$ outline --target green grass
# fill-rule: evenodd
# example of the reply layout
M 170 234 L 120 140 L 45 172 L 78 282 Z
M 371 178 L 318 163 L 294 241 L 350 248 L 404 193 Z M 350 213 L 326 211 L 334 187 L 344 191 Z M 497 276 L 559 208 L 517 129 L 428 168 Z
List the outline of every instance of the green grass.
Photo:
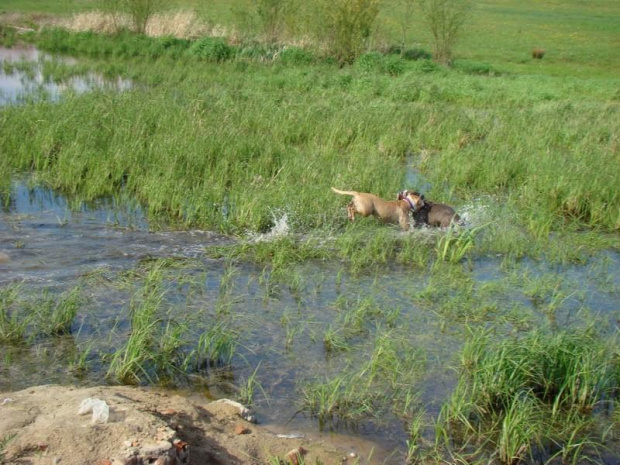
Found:
M 29 321 L 28 315 L 20 315 L 17 309 L 16 301 L 18 301 L 21 287 L 13 285 L 0 289 L 0 342 L 5 343 L 14 343 L 23 342 Z
M 604 442 L 604 436 L 593 436 L 592 431 L 585 427 L 596 407 L 610 401 L 618 387 L 617 342 L 606 340 L 590 329 L 550 332 L 541 328 L 521 336 L 495 340 L 490 331 L 475 331 L 463 349 L 459 382 L 449 401 L 444 406 L 440 419 L 442 425 L 441 434 L 465 446 L 470 443 L 484 444 L 484 448 L 494 450 L 501 462 L 506 464 L 530 458 L 535 450 L 552 451 L 560 447 L 559 455 L 577 460 L 596 453 L 596 448 Z
M 180 225 L 206 227 L 234 233 L 269 230 L 279 215 L 287 214 L 292 231 L 342 228 L 346 222 L 342 200 L 329 192 L 331 184 L 371 192 L 390 198 L 401 188 L 407 150 L 423 154 L 417 164 L 434 186 L 429 195 L 440 200 L 457 195 L 462 201 L 482 193 L 504 197 L 513 221 L 525 226 L 523 245 L 544 240 L 546 231 L 587 226 L 607 231 L 618 229 L 620 199 L 614 194 L 619 175 L 604 168 L 616 164 L 614 129 L 620 119 L 613 98 L 617 81 L 519 76 L 493 78 L 442 71 L 423 73 L 410 63 L 399 76 L 322 65 L 283 67 L 236 61 L 217 65 L 164 60 L 157 62 L 117 62 L 112 68 L 122 75 L 147 84 L 151 88 L 146 99 L 140 88 L 114 95 L 99 93 L 69 97 L 59 104 L 38 104 L 4 109 L 0 116 L 7 133 L 0 148 L 14 155 L 1 161 L 5 170 L 37 169 L 41 180 L 87 201 L 123 190 L 146 205 L 151 215 L 168 217 Z M 354 245 L 348 253 L 361 269 L 370 261 L 399 260 L 383 232 L 359 255 Z M 360 223 L 373 224 L 373 219 L 360 219 Z M 429 259 L 419 255 L 415 260 L 423 263 Z M 23 144 L 22 134 L 31 134 Z
M 615 0 L 603 0 L 584 4 L 578 0 L 549 2 L 502 0 L 477 2 L 473 14 L 456 46 L 455 55 L 457 60 L 473 63 L 488 63 L 494 68 L 520 74 L 591 77 L 615 77 L 620 70 L 615 50 L 620 47 L 620 40 L 616 32 L 620 27 L 620 8 Z M 217 0 L 205 4 L 194 0 L 179 0 L 168 5 L 170 10 L 181 9 L 193 11 L 208 24 L 222 25 L 230 30 L 234 27 L 242 34 L 253 35 L 258 34 L 255 6 L 247 0 L 236 0 L 232 2 Z M 376 46 L 403 45 L 402 27 L 406 12 L 403 1 L 390 0 L 382 3 L 372 43 Z M 5 0 L 0 11 L 25 13 L 36 19 L 35 13 L 67 15 L 76 12 L 92 10 L 98 6 L 96 0 L 26 1 Z M 416 6 L 410 19 L 406 21 L 407 33 L 405 48 L 417 48 L 432 49 L 431 37 L 420 11 Z M 546 49 L 544 60 L 531 60 L 531 50 L 536 47 Z M 301 22 L 298 16 L 287 21 L 292 25 Z M 297 34 L 304 35 L 300 29 Z

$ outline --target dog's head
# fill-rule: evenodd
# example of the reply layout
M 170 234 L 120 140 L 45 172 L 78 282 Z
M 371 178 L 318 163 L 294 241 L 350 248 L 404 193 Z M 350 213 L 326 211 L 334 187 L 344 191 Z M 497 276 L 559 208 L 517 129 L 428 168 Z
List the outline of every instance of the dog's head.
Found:
M 409 190 L 404 190 L 399 192 L 397 196 L 397 200 L 407 200 L 413 211 L 416 212 L 423 208 L 425 204 L 424 196 L 418 192 Z

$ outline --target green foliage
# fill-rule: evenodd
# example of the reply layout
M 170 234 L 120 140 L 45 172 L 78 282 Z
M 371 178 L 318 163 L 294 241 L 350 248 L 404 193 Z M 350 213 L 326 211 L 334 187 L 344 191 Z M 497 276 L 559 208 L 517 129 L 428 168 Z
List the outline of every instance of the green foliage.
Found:
M 256 3 L 256 9 L 262 32 L 268 42 L 275 42 L 281 37 L 288 12 L 292 5 L 290 0 L 258 0 Z
M 315 59 L 314 54 L 310 51 L 303 48 L 290 46 L 292 47 L 287 47 L 282 50 L 279 55 L 279 59 L 282 63 L 292 65 L 307 65 L 312 63 Z
M 94 57 L 107 57 L 126 58 L 141 57 L 152 59 L 167 57 L 178 59 L 190 48 L 191 42 L 187 40 L 170 37 L 151 38 L 141 35 L 134 34 L 127 31 L 122 31 L 113 36 L 88 32 L 71 33 L 63 29 L 55 27 L 50 27 L 42 30 L 35 39 L 38 47 L 49 52 L 83 55 Z
M 233 48 L 227 44 L 225 40 L 221 38 L 205 37 L 194 42 L 189 49 L 190 54 L 198 58 L 214 62 L 221 62 L 230 59 L 233 54 Z
M 456 70 L 469 74 L 478 75 L 496 75 L 500 74 L 488 63 L 482 62 L 476 62 L 460 60 L 452 62 L 452 67 Z
M 16 303 L 19 297 L 20 287 L 14 285 L 5 287 L 0 289 L 0 342 L 15 343 L 22 342 L 26 332 L 26 328 L 28 324 L 29 318 L 23 315 L 19 315 Z
M 439 63 L 447 65 L 451 62 L 454 47 L 460 36 L 464 25 L 471 15 L 472 5 L 472 0 L 421 0 L 421 5 L 424 19 L 434 39 L 434 48 L 433 57 Z
M 429 52 L 423 49 L 419 48 L 411 48 L 403 51 L 401 55 L 403 59 L 415 61 L 420 60 L 431 60 L 432 56 Z
M 340 63 L 351 63 L 363 50 L 372 34 L 374 24 L 380 10 L 380 3 L 376 0 L 321 0 L 316 3 L 315 21 L 310 25 L 316 39 L 324 43 L 329 49 L 330 54 L 336 58 Z
M 494 446 L 502 463 L 508 464 L 528 457 L 534 445 L 547 443 L 568 444 L 571 451 L 577 453 L 584 450 L 573 446 L 581 442 L 575 434 L 584 439 L 583 415 L 590 413 L 597 404 L 617 392 L 619 379 L 615 343 L 606 343 L 590 329 L 549 333 L 542 328 L 520 337 L 512 337 L 496 342 L 488 331 L 476 331 L 464 347 L 462 357 L 462 373 L 453 395 L 442 411 L 441 420 L 451 432 L 452 437 L 467 441 L 478 441 L 482 437 Z
M 481 226 L 471 229 L 463 230 L 457 225 L 451 224 L 443 236 L 441 236 L 435 247 L 436 252 L 439 260 L 454 263 L 458 263 L 474 248 L 476 235 L 486 226 Z
M 30 311 L 33 316 L 34 323 L 41 334 L 48 335 L 54 335 L 67 334 L 71 333 L 72 324 L 83 301 L 80 288 L 76 287 L 70 291 L 57 295 L 52 294 L 49 290 L 45 290 L 41 296 L 29 304 Z

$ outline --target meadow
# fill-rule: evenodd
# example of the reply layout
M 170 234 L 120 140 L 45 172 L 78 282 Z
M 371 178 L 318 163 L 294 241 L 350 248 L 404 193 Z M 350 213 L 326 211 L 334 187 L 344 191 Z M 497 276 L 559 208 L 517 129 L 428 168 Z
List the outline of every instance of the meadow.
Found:
M 113 305 L 123 316 L 112 325 L 123 343 L 99 342 L 71 355 L 71 370 L 81 372 L 95 353 L 103 377 L 114 382 L 184 384 L 183 376 L 223 367 L 245 373 L 237 397 L 249 403 L 270 389 L 266 366 L 256 354 L 265 348 L 239 336 L 264 321 L 277 345 L 279 354 L 299 354 L 312 346 L 317 368 L 325 358 L 327 377 L 304 377 L 292 367 L 300 409 L 321 427 L 346 428 L 387 415 L 408 426 L 399 432 L 401 452 L 410 463 L 423 460 L 576 463 L 585 458 L 605 460 L 617 451 L 617 309 L 605 307 L 589 294 L 618 297 L 617 267 L 620 244 L 620 147 L 619 9 L 613 1 L 584 6 L 579 2 L 480 2 L 449 69 L 422 57 L 411 60 L 388 45 L 400 45 L 399 14 L 403 5 L 388 1 L 381 12 L 374 46 L 344 67 L 316 49 L 246 40 L 232 43 L 217 37 L 190 39 L 145 37 L 125 31 L 114 36 L 49 27 L 24 35 L 3 34 L 4 43 L 29 42 L 52 54 L 76 56 L 77 62 L 51 60 L 36 64 L 2 64 L 6 72 L 39 66 L 46 80 L 56 81 L 91 72 L 132 80 L 132 87 L 121 92 L 65 93 L 61 100 L 34 99 L 0 109 L 0 194 L 7 212 L 12 206 L 12 178 L 28 173 L 30 183 L 63 193 L 79 211 L 107 198 L 130 199 L 142 205 L 152 231 L 206 229 L 236 238 L 232 245 L 205 246 L 202 258 L 217 263 L 217 284 L 205 291 L 204 263 L 177 259 L 146 261 L 127 273 L 89 273 L 61 293 L 44 290 L 26 299 L 18 286 L 4 287 L 0 295 L 0 342 L 10 349 L 4 361 L 14 363 L 16 346 L 71 335 L 73 322 L 87 306 L 81 289 L 114 289 L 120 301 Z M 421 189 L 428 198 L 453 204 L 469 222 L 465 230 L 402 234 L 370 218 L 348 223 L 344 198 L 331 193 L 330 186 L 374 193 L 388 199 L 404 188 Z M 5 2 L 4 10 L 62 15 L 94 9 L 95 3 Z M 225 2 L 178 3 L 178 8 L 192 8 L 204 21 L 234 29 L 237 15 Z M 453 392 L 426 404 L 432 370 L 443 372 L 453 368 Z M 416 16 L 411 27 L 410 49 L 431 50 L 430 39 Z M 248 301 L 274 309 L 272 317 L 242 314 Z M 284 220 L 289 234 L 272 240 L 254 241 L 256 235 L 268 233 Z M 535 45 L 548 50 L 543 60 L 532 60 L 530 52 Z M 429 335 L 446 341 L 438 348 L 428 341 Z M 491 279 L 483 270 L 492 261 Z

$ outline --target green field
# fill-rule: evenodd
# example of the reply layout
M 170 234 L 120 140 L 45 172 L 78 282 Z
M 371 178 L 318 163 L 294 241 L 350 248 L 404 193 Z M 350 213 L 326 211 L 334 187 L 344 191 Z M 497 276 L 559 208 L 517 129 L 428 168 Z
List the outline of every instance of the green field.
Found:
M 586 78 L 599 77 L 617 77 L 620 73 L 620 4 L 613 0 L 584 1 L 580 0 L 562 1 L 557 0 L 542 2 L 535 0 L 516 1 L 512 0 L 476 1 L 473 14 L 456 49 L 456 58 L 490 63 L 495 67 L 517 73 L 533 74 L 570 75 Z M 177 0 L 167 4 L 170 10 L 182 9 L 194 11 L 202 19 L 211 24 L 240 27 L 239 11 L 253 11 L 253 3 L 246 0 L 220 1 Z M 22 12 L 30 15 L 37 13 L 69 15 L 77 12 L 95 10 L 99 4 L 94 0 L 32 1 L 4 0 L 0 5 L 0 12 Z M 380 3 L 381 9 L 372 42 L 377 46 L 402 43 L 402 19 L 405 12 L 404 1 L 385 0 Z M 407 27 L 407 46 L 420 46 L 427 49 L 432 48 L 429 34 L 420 11 L 416 6 Z M 536 47 L 546 49 L 545 59 L 539 62 L 531 60 L 531 50 Z

